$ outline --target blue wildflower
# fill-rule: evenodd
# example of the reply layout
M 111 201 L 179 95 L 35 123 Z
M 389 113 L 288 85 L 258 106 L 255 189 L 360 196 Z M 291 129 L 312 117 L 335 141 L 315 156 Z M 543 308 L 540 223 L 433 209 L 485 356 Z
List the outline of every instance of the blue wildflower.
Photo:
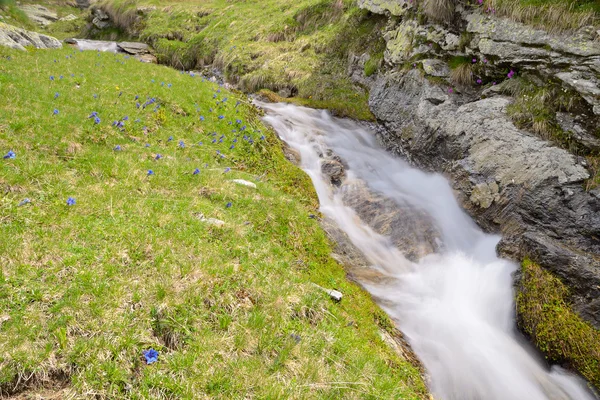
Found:
M 229 99 L 226 97 L 222 99 L 222 102 L 225 102 Z
M 121 151 L 122 149 L 120 145 L 118 145 L 114 147 L 114 151 Z
M 16 157 L 16 153 L 14 153 L 11 149 L 7 154 L 3 156 L 3 159 L 15 159 Z
M 70 197 L 69 196 L 66 202 L 66 203 L 68 206 L 72 206 L 76 204 L 76 200 L 74 198 Z
M 246 130 L 246 126 L 244 125 L 239 129 L 242 131 Z
M 54 115 L 55 115 L 59 114 L 59 110 L 58 109 L 54 109 L 53 114 Z
M 134 99 L 134 100 L 138 100 L 139 98 L 139 97 L 137 94 Z
M 232 144 L 230 147 L 230 149 L 234 149 L 235 147 L 236 146 Z
M 121 120 L 126 121 L 129 119 L 128 116 L 124 116 L 126 117 L 122 117 L 124 118 Z
M 219 119 L 221 120 L 225 118 L 224 117 L 223 115 L 219 115 L 218 118 Z
M 260 140 L 265 140 L 265 136 L 263 134 L 260 138 Z
M 99 114 L 95 111 L 91 113 L 88 117 L 88 118 L 92 118 L 97 116 Z
M 94 119 L 94 123 L 97 124 L 98 124 L 102 121 L 101 120 L 100 118 L 96 116 Z
M 228 168 L 225 168 L 224 173 L 226 173 L 230 172 L 231 168 L 230 167 L 226 167 Z
M 180 140 L 178 145 L 179 145 L 180 148 L 185 148 L 185 144 L 183 140 Z
M 233 141 L 233 143 L 237 143 L 237 138 L 234 138 Z
M 226 205 L 226 208 L 228 208 L 232 207 L 232 203 L 230 202 L 229 201 Z
M 242 122 L 242 120 L 238 119 L 236 119 L 236 123 L 239 124 L 243 123 Z
M 199 146 L 203 145 L 203 142 L 199 142 L 198 145 L 201 145 Z
M 57 91 L 54 96 L 55 99 L 59 97 L 59 93 Z
M 154 175 L 154 171 L 150 169 L 150 170 L 147 171 L 147 175 L 150 176 L 150 175 Z
M 205 119 L 205 117 L 204 116 L 200 116 L 200 121 L 204 121 Z
M 200 171 L 197 167 L 193 172 L 193 175 L 196 175 L 200 173 Z
M 173 136 L 170 136 L 168 139 L 169 142 L 173 140 Z
M 54 81 L 55 77 L 54 79 L 54 76 L 50 76 L 50 80 L 53 81 Z
M 18 206 L 20 207 L 25 205 L 31 203 L 31 200 L 28 198 L 23 199 L 21 202 L 19 202 Z
M 209 108 L 209 111 L 212 112 L 213 112 L 213 108 Z
M 169 83 L 168 86 L 168 88 L 171 88 L 172 86 L 173 85 Z
M 93 96 L 96 100 L 98 97 L 98 95 L 97 94 L 93 94 Z
M 216 139 L 214 139 L 213 138 L 212 143 L 216 143 Z
M 147 143 L 145 145 L 146 148 L 150 147 L 150 145 L 151 144 Z
M 217 98 L 217 94 L 213 94 L 213 99 Z
M 158 361 L 158 357 L 159 355 L 158 351 L 155 350 L 151 348 L 151 349 L 143 351 L 143 354 L 148 365 L 154 363 Z
M 63 79 L 64 78 L 63 75 L 60 75 L 59 79 Z
M 162 158 L 163 156 L 160 154 L 156 154 L 155 159 L 156 160 L 158 160 Z
M 141 105 L 140 104 L 139 102 L 136 102 L 136 108 L 138 108 L 139 109 Z

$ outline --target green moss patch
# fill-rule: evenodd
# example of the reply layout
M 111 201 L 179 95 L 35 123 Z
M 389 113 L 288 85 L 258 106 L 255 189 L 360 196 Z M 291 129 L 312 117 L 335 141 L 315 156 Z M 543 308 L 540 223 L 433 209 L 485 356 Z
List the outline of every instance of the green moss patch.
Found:
M 533 341 L 540 350 L 552 361 L 568 365 L 580 373 L 596 387 L 600 387 L 600 332 L 582 319 L 572 310 L 568 301 L 568 289 L 559 279 L 529 260 L 525 260 L 522 265 L 521 275 L 516 302 L 519 324 L 521 328 Z

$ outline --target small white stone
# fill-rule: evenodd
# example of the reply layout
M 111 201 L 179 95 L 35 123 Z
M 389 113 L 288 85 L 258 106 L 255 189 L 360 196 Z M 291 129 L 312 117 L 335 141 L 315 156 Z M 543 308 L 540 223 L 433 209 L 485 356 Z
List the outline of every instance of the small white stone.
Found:
M 341 301 L 342 297 L 342 293 L 336 290 L 329 290 L 327 292 L 331 298 L 335 301 Z
M 233 179 L 232 182 L 249 187 L 257 189 L 256 188 L 258 187 L 252 182 L 251 182 L 241 179 Z

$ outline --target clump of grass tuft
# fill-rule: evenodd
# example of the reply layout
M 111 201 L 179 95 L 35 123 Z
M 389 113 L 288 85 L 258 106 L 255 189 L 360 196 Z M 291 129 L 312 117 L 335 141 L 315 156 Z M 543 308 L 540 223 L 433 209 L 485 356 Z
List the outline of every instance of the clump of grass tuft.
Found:
M 456 0 L 424 0 L 423 7 L 424 12 L 426 16 L 436 21 L 449 22 L 453 20 L 456 4 Z
M 472 63 L 471 58 L 462 56 L 456 56 L 451 58 L 448 62 L 448 64 L 451 69 L 450 78 L 451 82 L 455 85 L 462 86 L 468 86 L 472 85 L 474 81 L 473 74 L 473 67 Z
M 555 362 L 568 364 L 578 371 L 596 387 L 600 387 L 600 332 L 582 319 L 572 310 L 568 300 L 569 294 L 567 288 L 559 279 L 529 260 L 525 260 L 522 264 L 521 273 L 516 301 L 519 326 L 535 343 L 538 348 L 551 360 Z
M 383 58 L 383 52 L 381 52 L 369 57 L 364 66 L 364 73 L 367 77 L 371 76 L 377 72 L 381 65 Z

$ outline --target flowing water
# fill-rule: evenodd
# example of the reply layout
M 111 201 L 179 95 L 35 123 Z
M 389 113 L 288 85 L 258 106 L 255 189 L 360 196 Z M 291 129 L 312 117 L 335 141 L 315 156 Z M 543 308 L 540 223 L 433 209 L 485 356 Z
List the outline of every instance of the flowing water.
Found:
M 301 167 L 310 175 L 319 197 L 322 213 L 335 221 L 383 279 L 361 282 L 403 331 L 430 376 L 430 388 L 436 399 L 453 400 L 591 400 L 595 398 L 586 388 L 585 382 L 558 367 L 548 368 L 521 338 L 515 328 L 512 279 L 511 274 L 516 268 L 515 264 L 497 257 L 495 249 L 499 237 L 483 233 L 459 206 L 447 181 L 440 175 L 425 173 L 390 155 L 378 145 L 372 132 L 351 121 L 335 119 L 325 112 L 290 105 L 259 103 L 267 112 L 264 120 L 276 130 L 280 137 L 301 155 Z M 332 150 L 347 166 L 346 179 L 366 182 L 370 190 L 391 200 L 404 209 L 408 207 L 429 215 L 440 234 L 438 250 L 415 261 L 408 260 L 389 238 L 377 233 L 359 219 L 355 210 L 343 203 L 345 196 L 321 171 L 322 156 Z M 343 186 L 347 192 L 353 186 Z

